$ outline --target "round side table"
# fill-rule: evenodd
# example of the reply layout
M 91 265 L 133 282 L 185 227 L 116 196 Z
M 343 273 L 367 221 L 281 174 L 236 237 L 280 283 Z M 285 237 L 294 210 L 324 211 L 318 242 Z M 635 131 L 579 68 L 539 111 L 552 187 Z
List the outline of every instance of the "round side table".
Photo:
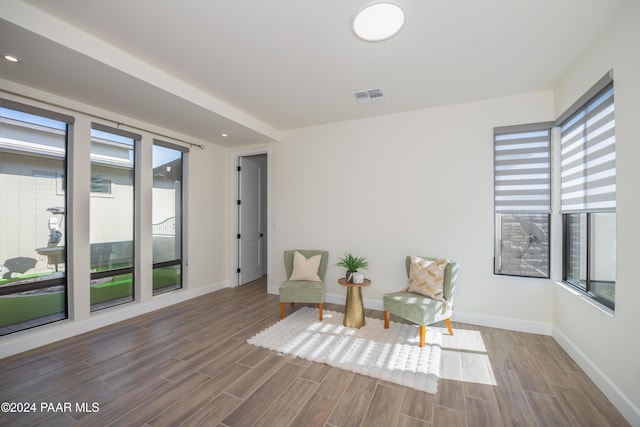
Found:
M 365 325 L 365 319 L 361 287 L 369 286 L 372 282 L 366 278 L 362 284 L 356 284 L 347 282 L 346 278 L 341 278 L 338 282 L 339 284 L 347 287 L 347 293 L 345 305 L 344 322 L 343 321 L 344 326 L 358 329 Z

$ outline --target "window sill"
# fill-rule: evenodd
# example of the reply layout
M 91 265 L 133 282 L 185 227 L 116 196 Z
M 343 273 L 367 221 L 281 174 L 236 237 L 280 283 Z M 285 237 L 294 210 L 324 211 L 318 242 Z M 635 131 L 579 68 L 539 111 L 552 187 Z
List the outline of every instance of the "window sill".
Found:
M 579 298 L 604 314 L 612 318 L 615 316 L 615 311 L 582 293 L 571 286 L 561 281 L 554 281 L 553 283 L 567 291 L 573 295 Z

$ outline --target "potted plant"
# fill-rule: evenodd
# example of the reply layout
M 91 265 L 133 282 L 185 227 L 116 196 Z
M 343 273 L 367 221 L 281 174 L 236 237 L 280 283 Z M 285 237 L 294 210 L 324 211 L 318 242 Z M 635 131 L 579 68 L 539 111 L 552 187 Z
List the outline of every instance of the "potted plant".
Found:
M 346 268 L 346 278 L 348 282 L 352 282 L 352 277 L 354 272 L 357 272 L 359 268 L 366 269 L 368 266 L 368 261 L 366 261 L 366 257 L 359 257 L 355 256 L 348 252 L 342 257 L 338 259 L 340 260 L 336 264 L 337 266 Z

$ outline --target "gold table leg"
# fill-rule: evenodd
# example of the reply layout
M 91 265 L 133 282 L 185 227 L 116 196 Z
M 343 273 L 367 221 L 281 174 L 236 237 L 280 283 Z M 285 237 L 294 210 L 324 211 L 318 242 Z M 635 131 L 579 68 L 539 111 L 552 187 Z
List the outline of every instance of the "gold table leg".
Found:
M 347 294 L 345 306 L 344 323 L 343 321 L 344 326 L 358 329 L 365 325 L 365 319 L 361 288 L 350 286 L 347 289 Z

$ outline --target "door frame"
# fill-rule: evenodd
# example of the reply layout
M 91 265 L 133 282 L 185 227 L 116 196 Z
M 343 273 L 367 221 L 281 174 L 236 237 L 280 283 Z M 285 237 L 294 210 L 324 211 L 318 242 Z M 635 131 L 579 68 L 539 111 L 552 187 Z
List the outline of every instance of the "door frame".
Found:
M 267 172 L 266 193 L 266 228 L 265 233 L 267 241 L 266 243 L 267 261 L 266 265 L 267 271 L 267 289 L 269 288 L 271 271 L 271 239 L 270 235 L 272 230 L 270 226 L 271 222 L 271 148 L 257 148 L 231 152 L 230 164 L 231 184 L 230 217 L 231 221 L 230 246 L 231 260 L 230 271 L 230 287 L 239 287 L 239 278 L 236 272 L 239 264 L 239 249 L 237 235 L 239 225 L 237 211 L 238 190 L 239 186 L 237 166 L 241 157 L 260 155 L 266 155 Z

